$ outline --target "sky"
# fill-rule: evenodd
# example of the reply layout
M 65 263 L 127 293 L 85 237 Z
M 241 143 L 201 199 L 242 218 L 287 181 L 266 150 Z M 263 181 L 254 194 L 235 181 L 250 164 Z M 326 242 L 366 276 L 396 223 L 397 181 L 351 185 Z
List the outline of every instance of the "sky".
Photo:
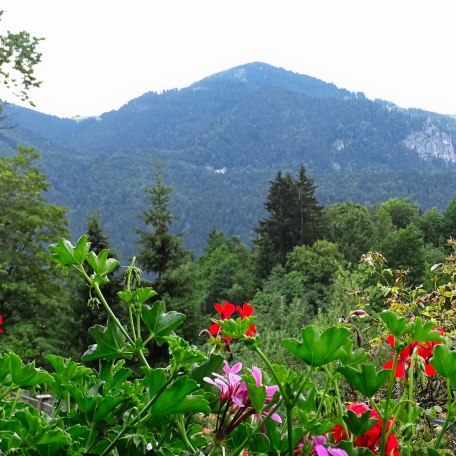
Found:
M 43 57 L 35 72 L 43 85 L 29 93 L 37 111 L 62 117 L 93 116 L 116 109 L 147 92 L 185 87 L 211 74 L 254 61 L 259 61 L 318 78 L 351 91 L 362 92 L 370 99 L 379 98 L 393 102 L 402 108 L 414 107 L 446 114 L 456 114 L 456 26 L 456 1 L 450 0 L 134 0 L 0 0 L 0 9 L 4 11 L 0 24 L 0 34 L 25 30 L 43 39 L 39 47 Z M 2 88 L 0 99 L 23 104 Z

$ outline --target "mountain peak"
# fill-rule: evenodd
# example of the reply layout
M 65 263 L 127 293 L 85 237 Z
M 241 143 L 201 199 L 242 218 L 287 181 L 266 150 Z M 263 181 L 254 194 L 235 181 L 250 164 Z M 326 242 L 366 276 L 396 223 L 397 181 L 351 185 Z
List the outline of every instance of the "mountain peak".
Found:
M 244 84 L 258 88 L 267 87 L 273 87 L 296 92 L 303 93 L 307 95 L 325 98 L 328 97 L 343 98 L 355 96 L 354 94 L 344 89 L 340 89 L 335 85 L 307 75 L 301 74 L 262 62 L 251 62 L 222 71 L 207 77 L 195 83 L 190 87 L 195 90 L 216 88 L 221 84 L 225 84 L 229 82 L 236 84 Z

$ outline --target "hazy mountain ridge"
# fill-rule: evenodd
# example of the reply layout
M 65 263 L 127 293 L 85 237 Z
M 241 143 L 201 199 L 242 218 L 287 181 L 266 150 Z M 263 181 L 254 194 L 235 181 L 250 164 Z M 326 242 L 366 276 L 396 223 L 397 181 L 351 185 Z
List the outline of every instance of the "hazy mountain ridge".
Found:
M 52 183 L 51 196 L 54 201 L 69 206 L 71 227 L 76 236 L 83 232 L 87 213 L 96 207 L 100 210 L 108 233 L 125 256 L 134 252 L 134 227 L 146 204 L 145 186 L 153 184 L 153 165 L 159 151 L 163 162 L 165 182 L 174 187 L 172 207 L 181 220 L 175 227 L 186 230 L 186 245 L 197 250 L 203 246 L 208 232 L 215 227 L 231 235 L 238 234 L 245 242 L 252 238 L 257 221 L 262 215 L 268 182 L 279 168 L 295 172 L 302 162 L 316 181 L 318 196 L 324 204 L 348 199 L 365 204 L 376 204 L 392 196 L 411 196 L 426 209 L 433 206 L 443 208 L 456 192 L 456 163 L 452 149 L 456 136 L 456 120 L 450 117 L 413 109 L 404 110 L 385 100 L 368 100 L 362 93 L 353 93 L 316 79 L 260 63 L 252 63 L 212 75 L 183 89 L 166 91 L 160 94 L 149 92 L 129 102 L 118 110 L 78 121 L 45 115 L 32 110 L 10 106 L 4 112 L 14 114 L 16 128 L 0 131 L 1 153 L 13 153 L 16 144 L 33 145 L 42 152 L 41 165 Z

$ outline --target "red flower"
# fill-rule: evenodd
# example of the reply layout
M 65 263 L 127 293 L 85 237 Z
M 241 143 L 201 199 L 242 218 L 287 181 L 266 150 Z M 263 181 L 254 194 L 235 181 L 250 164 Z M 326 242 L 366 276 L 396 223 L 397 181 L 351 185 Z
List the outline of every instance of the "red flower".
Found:
M 243 318 L 251 316 L 253 314 L 254 310 L 249 304 L 245 303 L 242 308 L 241 306 L 236 306 L 236 310 L 240 313 L 240 318 L 243 319 Z M 246 333 L 247 337 L 254 337 L 257 331 L 256 332 L 256 328 L 252 323 Z
M 422 344 L 417 342 L 413 342 L 400 352 L 399 356 L 399 360 L 394 374 L 396 378 L 403 378 L 407 376 L 411 363 L 411 358 L 416 347 L 418 355 L 423 359 L 425 366 L 425 375 L 429 377 L 434 376 L 436 373 L 435 369 L 430 365 L 429 361 L 433 353 L 433 350 L 436 345 L 441 344 L 441 342 L 425 342 Z M 386 339 L 392 348 L 395 348 L 395 338 L 393 335 L 389 335 Z M 384 369 L 392 369 L 394 361 L 393 358 L 384 365 Z M 444 331 L 439 328 L 437 329 L 443 337 Z M 394 352 L 390 354 L 394 357 Z
M 243 306 L 236 306 L 226 301 L 223 305 L 219 303 L 215 304 L 215 309 L 220 315 L 219 320 L 225 320 L 231 317 L 235 311 L 238 311 L 241 319 L 248 317 L 252 315 L 254 310 L 249 304 L 243 304 Z M 209 331 L 211 335 L 215 336 L 219 335 L 221 327 L 219 323 L 217 323 L 216 319 L 212 319 L 213 323 L 210 327 Z M 257 331 L 255 326 L 252 323 L 246 333 L 247 337 L 254 337 Z M 223 339 L 228 342 L 232 339 L 224 336 L 223 336 Z
M 1 326 L 3 322 L 2 319 L 2 315 L 0 315 L 0 326 Z M 3 331 L 0 327 L 0 333 L 4 332 Z
M 219 303 L 215 303 L 215 309 L 220 315 L 220 320 L 224 320 L 229 318 L 235 311 L 236 307 L 232 304 L 226 301 L 223 305 Z M 219 324 L 213 319 L 212 319 L 214 323 L 211 325 L 209 330 L 210 334 L 215 336 L 219 334 L 221 328 Z M 224 337 L 225 340 L 229 342 L 231 338 Z
M 375 409 L 369 409 L 368 405 L 364 403 L 352 403 L 346 409 L 351 410 L 359 416 L 364 413 L 370 410 L 370 417 L 377 420 L 371 429 L 370 429 L 364 434 L 356 439 L 355 444 L 358 447 L 362 447 L 370 449 L 374 454 L 378 454 L 381 438 L 382 421 L 379 419 L 379 415 Z M 398 441 L 395 435 L 391 433 L 388 438 L 386 444 L 386 455 L 391 456 L 400 456 Z M 346 438 L 345 432 L 342 426 L 336 424 L 334 430 L 329 432 L 333 433 L 334 443 L 338 443 Z M 387 432 L 391 426 L 392 418 L 387 423 Z

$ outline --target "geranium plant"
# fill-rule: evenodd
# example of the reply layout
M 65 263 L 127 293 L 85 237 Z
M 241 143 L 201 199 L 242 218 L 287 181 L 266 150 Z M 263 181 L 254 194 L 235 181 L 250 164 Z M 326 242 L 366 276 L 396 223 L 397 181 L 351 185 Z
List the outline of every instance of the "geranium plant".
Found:
M 283 346 L 301 362 L 301 368 L 295 371 L 284 365 L 275 365 L 261 349 L 261 335 L 255 323 L 254 309 L 248 304 L 236 306 L 228 302 L 215 304 L 215 315 L 209 323 L 207 351 L 193 346 L 173 332 L 185 321 L 185 315 L 174 311 L 167 312 L 164 304 L 150 287 L 133 286 L 138 271 L 134 262 L 127 268 L 125 289 L 118 294 L 128 311 L 128 321 L 120 321 L 103 295 L 103 286 L 120 263 L 104 250 L 96 255 L 83 235 L 75 245 L 63 239 L 50 247 L 52 259 L 66 272 L 73 270 L 83 275 L 102 305 L 107 316 L 106 325 L 96 325 L 88 331 L 95 341 L 82 356 L 83 363 L 98 364 L 97 369 L 52 354 L 46 357 L 52 369 L 48 372 L 24 362 L 13 352 L 0 354 L 0 451 L 5 454 L 46 455 L 200 455 L 336 455 L 368 455 L 395 456 L 404 452 L 411 454 L 417 421 L 423 412 L 415 400 L 417 383 L 427 376 L 438 377 L 447 385 L 446 419 L 428 452 L 437 455 L 446 431 L 454 420 L 456 405 L 452 395 L 456 385 L 456 352 L 451 350 L 443 332 L 435 329 L 435 323 L 418 317 L 409 319 L 390 310 L 381 313 L 379 319 L 387 332 L 392 358 L 382 368 L 365 348 L 355 347 L 357 338 L 352 325 L 344 321 L 323 330 L 312 325 L 302 328 L 298 338 L 290 337 L 282 341 Z M 39 388 L 51 394 L 55 399 L 52 416 L 48 416 L 20 400 L 20 392 L 27 388 Z M 256 366 L 245 368 L 239 360 L 233 361 L 229 347 L 235 343 L 243 344 L 255 354 L 264 369 Z M 168 346 L 169 358 L 167 366 L 155 367 L 154 346 Z M 85 272 L 88 264 L 92 273 Z

